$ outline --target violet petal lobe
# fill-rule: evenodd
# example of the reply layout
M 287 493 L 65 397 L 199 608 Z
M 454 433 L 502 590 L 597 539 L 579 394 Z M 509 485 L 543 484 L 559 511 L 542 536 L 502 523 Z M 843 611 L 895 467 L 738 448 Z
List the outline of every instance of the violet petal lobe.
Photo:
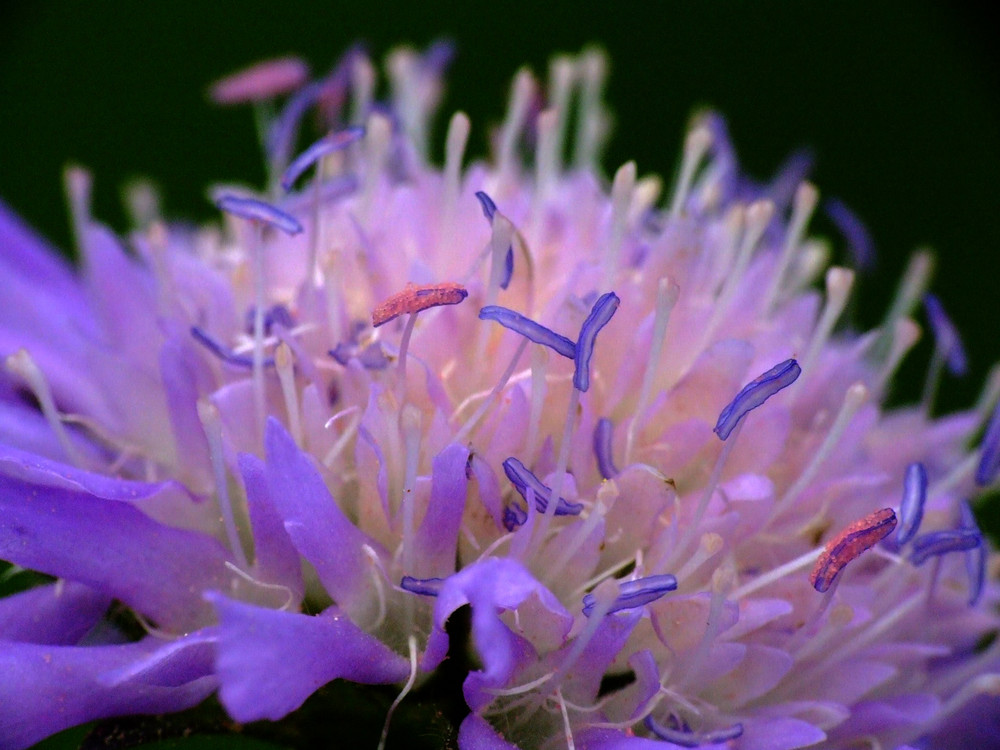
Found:
M 778 364 L 755 379 L 741 390 L 721 412 L 714 430 L 721 440 L 727 439 L 741 419 L 750 411 L 761 405 L 774 394 L 792 384 L 801 373 L 801 369 L 795 359 L 789 359 Z
M 0 747 L 11 750 L 28 747 L 54 733 L 95 719 L 134 714 L 153 714 L 179 711 L 198 704 L 216 690 L 217 682 L 211 671 L 211 648 L 202 632 L 198 632 L 168 643 L 154 638 L 123 645 L 76 647 L 0 642 L 0 720 Z M 131 668 L 140 663 L 144 668 L 135 674 Z M 165 663 L 160 664 L 159 654 L 166 654 Z
M 503 610 L 516 610 L 532 593 L 537 596 L 541 605 L 539 617 L 544 621 L 534 625 L 547 627 L 554 633 L 568 634 L 573 618 L 547 588 L 534 578 L 522 564 L 513 559 L 488 558 L 468 566 L 446 580 L 435 602 L 432 628 L 420 667 L 426 671 L 434 669 L 447 655 L 449 640 L 445 628 L 448 617 L 460 607 L 469 604 L 472 608 L 472 638 L 483 665 L 483 669 L 472 672 L 466 680 L 466 700 L 474 711 L 490 702 L 494 697 L 483 691 L 488 688 L 502 686 L 510 679 L 519 660 L 519 638 L 505 625 L 500 616 Z M 469 687 L 473 680 L 475 689 L 470 692 Z
M 365 684 L 384 684 L 404 680 L 409 672 L 407 660 L 352 623 L 348 617 L 333 607 L 315 616 L 267 609 L 231 600 L 216 593 L 206 595 L 218 611 L 216 670 L 220 683 L 219 696 L 228 713 L 238 721 L 277 720 L 299 707 L 313 692 L 332 680 L 342 678 Z
M 79 583 L 64 581 L 60 583 L 40 586 L 15 594 L 0 598 L 0 640 L 56 645 L 74 645 L 101 619 L 111 602 L 111 597 Z
M 504 740 L 489 723 L 486 719 L 475 714 L 469 714 L 460 725 L 457 739 L 459 750 L 518 750 L 517 746 Z
M 422 577 L 441 577 L 449 575 L 454 571 L 459 531 L 465 506 L 467 485 L 466 467 L 469 456 L 468 447 L 452 443 L 433 459 L 429 507 L 414 537 L 415 549 L 414 557 L 416 569 L 406 573 Z
M 295 547 L 315 568 L 321 582 L 337 603 L 352 615 L 361 612 L 372 597 L 369 559 L 362 548 L 367 545 L 376 550 L 381 547 L 357 528 L 343 513 L 331 495 L 322 477 L 307 455 L 302 452 L 277 420 L 269 417 L 265 437 L 267 482 L 271 499 Z
M 103 593 L 114 596 L 154 620 L 159 626 L 186 629 L 204 619 L 206 607 L 199 597 L 204 589 L 224 587 L 230 578 L 224 564 L 228 556 L 218 541 L 204 534 L 163 526 L 128 504 L 62 488 L 27 483 L 8 477 L 0 477 L 0 558 L 25 567 L 83 583 Z
M 253 533 L 255 575 L 269 583 L 285 586 L 291 591 L 296 602 L 300 600 L 304 593 L 300 558 L 271 499 L 267 479 L 267 469 L 265 463 L 255 455 L 243 453 L 238 456 L 238 464 L 246 495 L 248 512 Z

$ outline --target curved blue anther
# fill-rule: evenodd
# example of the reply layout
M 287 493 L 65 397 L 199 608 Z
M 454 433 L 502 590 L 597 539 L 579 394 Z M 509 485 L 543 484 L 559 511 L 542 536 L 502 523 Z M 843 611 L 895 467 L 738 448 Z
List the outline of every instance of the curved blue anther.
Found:
M 510 457 L 503 462 L 504 472 L 508 478 L 525 500 L 530 502 L 528 495 L 529 488 L 534 495 L 535 508 L 540 514 L 545 512 L 551 496 L 551 489 L 542 482 L 516 458 Z M 555 515 L 579 515 L 583 509 L 583 505 L 579 503 L 570 503 L 561 497 L 556 501 Z
M 264 311 L 264 331 L 265 335 L 270 335 L 274 325 L 277 324 L 286 329 L 294 329 L 295 323 L 291 313 L 285 305 L 277 304 Z M 256 307 L 252 307 L 247 310 L 244 319 L 244 330 L 252 336 L 254 328 Z
M 667 593 L 677 589 L 678 583 L 675 576 L 668 574 L 661 574 L 620 583 L 618 595 L 606 613 L 610 614 L 621 610 L 638 608 L 658 599 Z M 598 603 L 593 595 L 589 593 L 583 597 L 583 614 L 589 617 Z
M 600 418 L 597 423 L 594 430 L 593 447 L 599 471 L 603 478 L 609 479 L 620 473 L 614 464 L 612 446 L 613 432 L 613 424 L 609 418 Z
M 958 331 L 944 310 L 943 306 L 937 296 L 931 293 L 926 293 L 923 300 L 926 312 L 937 346 L 945 356 L 948 369 L 953 375 L 960 376 L 966 374 L 968 367 L 967 357 Z
M 856 268 L 863 270 L 870 268 L 875 262 L 875 246 L 871 236 L 863 222 L 846 204 L 836 198 L 828 198 L 823 204 L 825 213 L 833 222 L 847 241 L 848 247 L 852 255 Z
M 343 130 L 330 133 L 313 143 L 294 159 L 284 172 L 281 178 L 281 187 L 288 192 L 297 179 L 310 167 L 319 160 L 331 154 L 345 149 L 362 138 L 364 134 L 364 128 L 356 125 Z
M 505 255 L 503 275 L 501 277 L 499 284 L 500 288 L 504 290 L 508 288 L 511 281 L 514 269 L 514 255 L 512 246 L 509 246 Z
M 248 369 L 253 367 L 253 357 L 249 355 L 243 355 L 237 354 L 223 345 L 200 327 L 192 326 L 190 331 L 195 340 L 224 362 L 234 366 Z M 265 357 L 262 364 L 266 367 L 274 367 L 274 357 Z
M 404 576 L 401 580 L 400 587 L 411 593 L 426 596 L 437 596 L 446 579 L 434 578 L 421 579 L 409 576 Z
M 900 520 L 896 535 L 896 541 L 900 546 L 909 541 L 918 531 L 922 520 L 927 493 L 928 480 L 924 465 L 918 461 L 908 465 L 904 478 L 904 488 L 900 508 Z
M 976 483 L 981 486 L 986 486 L 995 480 L 1000 469 L 1000 402 L 996 405 L 981 443 L 981 456 L 975 477 Z
M 490 196 L 485 191 L 476 191 L 475 196 L 480 203 L 485 218 L 492 223 L 497 210 L 497 206 Z
M 801 369 L 795 359 L 789 359 L 775 366 L 758 377 L 742 389 L 730 403 L 722 410 L 714 430 L 721 440 L 726 440 L 742 418 L 752 410 L 763 404 L 771 396 L 792 384 L 801 375 Z
M 982 538 L 978 529 L 962 528 L 958 529 L 931 532 L 918 536 L 913 541 L 909 558 L 912 563 L 917 566 L 921 565 L 931 557 L 955 552 L 971 550 L 982 545 Z
M 510 503 L 505 508 L 503 514 L 503 524 L 507 531 L 512 532 L 527 522 L 528 514 L 521 506 L 516 503 Z
M 575 366 L 573 382 L 575 388 L 583 393 L 589 389 L 590 379 L 590 371 L 589 367 L 597 334 L 611 319 L 615 313 L 620 303 L 619 297 L 613 292 L 608 292 L 597 299 L 583 324 L 576 344 L 575 357 Z
M 216 205 L 220 210 L 251 221 L 264 222 L 290 235 L 294 235 L 303 231 L 303 227 L 294 217 L 271 204 L 252 198 L 245 198 L 232 195 L 225 195 L 217 200 Z
M 661 739 L 681 747 L 696 748 L 705 745 L 719 744 L 740 737 L 743 733 L 743 726 L 740 722 L 726 728 L 700 733 L 693 732 L 686 725 L 672 718 L 675 727 L 668 727 L 659 723 L 650 715 L 645 718 L 644 723 L 647 729 Z
M 985 545 L 981 544 L 965 552 L 965 561 L 969 582 L 969 606 L 975 606 L 981 597 L 985 579 L 987 557 Z M 980 530 L 974 514 L 968 502 L 964 501 L 960 504 L 961 522 L 961 528 L 973 531 L 981 536 Z
M 576 347 L 571 340 L 532 320 L 517 312 L 501 306 L 491 305 L 482 308 L 479 313 L 479 319 L 484 320 L 492 320 L 511 330 L 524 336 L 533 342 L 547 346 L 563 356 L 571 359 L 575 357 Z

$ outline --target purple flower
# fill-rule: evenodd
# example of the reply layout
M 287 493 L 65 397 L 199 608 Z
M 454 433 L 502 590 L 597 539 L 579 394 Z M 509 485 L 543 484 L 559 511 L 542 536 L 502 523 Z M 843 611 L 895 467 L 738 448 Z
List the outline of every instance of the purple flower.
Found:
M 937 364 L 955 356 L 958 336 L 926 291 L 926 257 L 918 256 L 884 325 L 867 335 L 836 331 L 855 273 L 826 265 L 822 245 L 806 233 L 818 196 L 795 159 L 770 189 L 742 178 L 721 117 L 702 116 L 687 137 L 678 178 L 665 205 L 631 162 L 618 170 L 607 193 L 588 169 L 563 170 L 565 118 L 578 122 L 577 165 L 596 165 L 606 116 L 598 98 L 607 62 L 593 50 L 554 62 L 546 111 L 535 112 L 540 86 L 528 73 L 518 76 L 495 162 L 464 164 L 469 119 L 451 119 L 442 170 L 429 166 L 427 137 L 450 47 L 390 54 L 391 100 L 374 103 L 371 62 L 356 49 L 328 77 L 310 82 L 294 59 L 257 67 L 213 89 L 219 101 L 289 98 L 264 127 L 270 185 L 259 193 L 228 187 L 215 192 L 221 223 L 193 232 L 154 215 L 122 240 L 89 215 L 89 176 L 75 169 L 66 176 L 82 268 L 73 269 L 0 205 L 0 539 L 5 579 L 33 570 L 54 580 L 0 600 L 0 748 L 24 748 L 62 729 L 102 717 L 181 711 L 214 694 L 235 721 L 282 720 L 331 679 L 396 687 L 398 706 L 467 641 L 475 656 L 459 679 L 468 714 L 456 729 L 460 747 L 739 748 L 974 746 L 966 717 L 997 715 L 1000 674 L 997 559 L 969 507 L 996 478 L 998 420 L 991 395 L 967 412 L 934 420 L 931 388 L 920 407 L 886 408 L 882 397 L 918 330 L 910 317 L 922 298 L 938 334 Z M 315 107 L 321 138 L 295 159 L 290 145 Z M 860 253 L 871 244 L 859 222 L 834 201 L 832 210 Z M 138 639 L 118 625 L 124 610 L 147 632 Z M 532 165 L 519 160 L 528 144 L 536 145 Z M 980 447 L 967 448 L 994 414 Z

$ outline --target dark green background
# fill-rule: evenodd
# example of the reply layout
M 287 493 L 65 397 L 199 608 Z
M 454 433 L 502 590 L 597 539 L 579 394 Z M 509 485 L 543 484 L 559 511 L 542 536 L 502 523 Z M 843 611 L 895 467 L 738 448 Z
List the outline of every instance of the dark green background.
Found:
M 94 169 L 98 215 L 122 227 L 119 187 L 129 176 L 150 175 L 163 186 L 168 213 L 200 219 L 213 215 L 202 188 L 213 179 L 262 179 L 249 112 L 214 108 L 205 99 L 206 86 L 215 78 L 263 57 L 299 52 L 322 72 L 350 42 L 364 39 L 378 58 L 399 40 L 422 45 L 444 33 L 459 44 L 444 110 L 465 109 L 473 119 L 472 151 L 483 154 L 487 126 L 501 118 L 511 76 L 522 62 L 542 71 L 550 54 L 598 41 L 613 57 L 608 97 L 618 120 L 605 168 L 634 157 L 641 171 L 673 172 L 686 118 L 696 105 L 711 104 L 727 114 L 739 153 L 751 174 L 766 178 L 792 148 L 810 146 L 817 156 L 814 178 L 825 195 L 841 197 L 865 219 L 879 247 L 879 267 L 862 285 L 859 324 L 876 324 L 908 253 L 922 242 L 938 248 L 941 263 L 934 285 L 968 340 L 973 372 L 963 381 L 945 381 L 940 403 L 949 409 L 971 403 L 998 352 L 997 256 L 1000 245 L 996 180 L 1000 165 L 1000 113 L 997 72 L 988 50 L 995 30 L 967 4 L 908 2 L 525 3 L 273 2 L 253 1 L 135 2 L 6 2 L 0 9 L 0 195 L 60 246 L 68 244 L 59 170 L 70 159 Z M 904 368 L 903 396 L 917 394 L 930 347 L 924 343 Z

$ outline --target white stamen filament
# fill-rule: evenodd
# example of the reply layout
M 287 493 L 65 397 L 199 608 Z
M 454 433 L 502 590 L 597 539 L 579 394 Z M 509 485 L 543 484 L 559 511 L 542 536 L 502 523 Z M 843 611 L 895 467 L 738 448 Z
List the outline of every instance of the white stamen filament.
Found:
M 461 189 L 462 163 L 471 127 L 470 120 L 464 112 L 456 112 L 451 119 L 446 137 L 443 200 L 443 213 L 445 224 L 445 230 L 443 234 L 446 240 L 450 236 L 457 200 Z
M 511 377 L 529 341 L 523 337 L 508 367 L 501 376 L 500 380 L 479 407 L 456 434 L 453 440 L 454 443 L 462 443 L 484 415 L 491 408 Z
M 288 416 L 291 435 L 299 448 L 304 448 L 304 439 L 297 387 L 295 381 L 293 362 L 293 356 L 290 348 L 286 343 L 280 342 L 275 351 L 275 363 Z
M 365 173 L 360 201 L 360 215 L 366 225 L 372 209 L 381 178 L 385 171 L 389 156 L 392 143 L 392 126 L 387 118 L 374 112 L 368 118 L 363 143 L 367 168 Z
M 415 509 L 416 499 L 415 488 L 420 452 L 421 426 L 421 413 L 415 406 L 406 403 L 402 409 L 400 416 L 400 430 L 403 439 L 404 457 L 404 474 L 400 500 L 400 509 L 402 516 L 402 542 L 401 565 L 406 575 L 412 575 L 415 571 Z M 414 622 L 414 597 L 405 597 L 404 602 L 404 610 L 407 632 L 413 632 Z
M 815 186 L 808 182 L 803 182 L 798 186 L 794 198 L 792 212 L 786 231 L 781 253 L 772 274 L 770 283 L 763 296 L 761 308 L 766 316 L 770 316 L 778 299 L 784 278 L 793 258 L 801 243 L 805 229 L 817 205 L 819 194 Z
M 516 74 L 511 90 L 506 116 L 500 131 L 497 164 L 498 193 L 502 195 L 506 192 L 507 185 L 516 178 L 520 162 L 517 151 L 518 141 L 525 124 L 530 105 L 535 94 L 536 86 L 534 78 L 529 70 L 523 68 Z
M 712 497 L 715 492 L 727 459 L 737 442 L 741 431 L 746 421 L 744 416 L 737 424 L 725 441 L 704 489 L 693 517 L 675 546 L 670 552 L 665 567 L 662 558 L 650 567 L 653 572 L 662 571 L 674 566 L 680 560 L 685 559 L 689 547 L 699 529 Z
M 399 388 L 405 390 L 406 384 L 406 369 L 408 357 L 408 350 L 417 317 L 420 312 L 413 312 L 408 314 L 400 342 L 397 367 Z
M 55 434 L 60 445 L 71 463 L 80 468 L 86 468 L 82 455 L 73 444 L 69 434 L 63 423 L 61 415 L 57 408 L 47 379 L 28 352 L 23 348 L 6 357 L 4 364 L 8 372 L 18 376 L 24 381 L 38 402 L 43 416 Z
M 680 291 L 678 285 L 668 277 L 663 277 L 658 282 L 653 330 L 638 401 L 627 429 L 625 457 L 625 464 L 630 465 L 633 461 L 635 442 L 639 428 L 649 404 L 656 375 L 658 371 L 666 330 L 670 315 L 677 301 Z
M 547 373 L 550 357 L 548 347 L 536 346 L 532 350 L 531 373 L 531 399 L 526 444 L 526 460 L 533 462 L 537 457 L 537 453 L 540 436 L 540 424 L 547 393 Z
M 798 361 L 805 377 L 809 377 L 814 362 L 827 343 L 830 335 L 844 309 L 854 283 L 855 275 L 853 270 L 840 267 L 831 267 L 826 274 L 826 298 L 823 310 L 814 330 L 806 354 Z M 793 399 L 806 390 L 800 386 L 794 392 Z
M 601 99 L 607 72 L 607 58 L 599 49 L 589 48 L 583 51 L 578 61 L 577 68 L 580 80 L 579 99 L 575 141 L 574 166 L 579 170 L 597 171 L 600 147 L 608 125 Z
M 360 547 L 371 563 L 370 572 L 376 595 L 376 599 L 378 607 L 375 620 L 366 630 L 371 633 L 381 627 L 387 614 L 387 606 L 384 582 L 388 580 L 388 576 L 376 551 L 369 544 L 364 544 Z
M 355 417 L 344 430 L 340 437 L 323 458 L 323 463 L 327 468 L 331 468 L 334 462 L 347 446 L 354 437 L 363 418 L 363 414 L 358 407 L 351 407 L 339 413 L 326 422 L 328 428 L 334 421 L 340 417 L 353 412 L 358 412 Z
M 785 294 L 789 297 L 799 293 L 803 289 L 812 285 L 817 276 L 829 265 L 830 247 L 825 241 L 814 239 L 808 239 L 802 243 L 800 251 L 793 266 L 790 270 L 789 276 L 784 288 Z
M 906 354 L 919 339 L 921 334 L 921 329 L 915 322 L 908 318 L 901 318 L 894 321 L 892 325 L 892 333 L 885 359 L 877 373 L 872 390 L 877 393 L 883 393 L 890 379 Z
M 415 682 L 417 674 L 417 644 L 415 636 L 411 635 L 408 638 L 410 671 L 408 679 L 401 691 L 389 707 L 380 737 L 378 745 L 378 750 L 384 750 L 391 720 L 394 713 L 397 707 L 411 690 Z
M 818 547 L 768 572 L 755 577 L 742 586 L 730 592 L 728 599 L 735 602 L 791 574 L 807 568 L 814 564 L 823 552 L 823 547 Z
M 542 218 L 541 211 L 548 194 L 548 186 L 558 178 L 558 161 L 555 154 L 556 148 L 555 143 L 558 139 L 558 112 L 553 109 L 546 109 L 538 115 L 536 125 L 537 136 L 536 157 L 536 183 L 530 237 L 534 246 L 538 244 L 540 224 Z
M 574 59 L 568 56 L 557 56 L 551 60 L 549 67 L 547 99 L 550 104 L 550 108 L 556 113 L 556 124 L 554 130 L 554 137 L 549 144 L 552 150 L 546 157 L 550 162 L 554 169 L 550 174 L 554 177 L 562 171 L 563 154 L 569 117 L 569 103 L 576 74 L 576 65 Z
M 560 550 L 555 560 L 544 569 L 543 582 L 550 584 L 558 580 L 560 573 L 601 522 L 606 512 L 607 505 L 602 498 L 607 498 L 612 501 L 619 494 L 613 481 L 606 481 L 598 488 L 597 497 L 593 507 L 586 518 L 581 522 L 570 540 Z
M 373 65 L 366 56 L 359 55 L 352 61 L 350 73 L 352 94 L 351 111 L 351 124 L 356 125 L 363 125 L 371 109 L 374 91 L 376 74 Z
M 914 253 L 908 264 L 883 324 L 883 336 L 889 335 L 895 322 L 910 315 L 916 304 L 923 295 L 927 288 L 934 268 L 934 258 L 931 252 L 925 249 Z
M 264 373 L 264 321 L 266 302 L 265 258 L 262 237 L 262 227 L 255 221 L 253 229 L 253 245 L 251 249 L 254 265 L 255 303 L 253 342 L 253 389 L 257 430 L 262 435 L 267 414 Z
M 621 249 L 628 227 L 630 207 L 635 188 L 637 173 L 635 161 L 629 161 L 619 168 L 614 177 L 611 196 L 612 212 L 611 225 L 605 253 L 605 263 L 607 279 L 615 279 L 619 269 Z
M 802 492 L 806 489 L 829 455 L 833 451 L 856 412 L 869 397 L 869 389 L 859 382 L 852 385 L 847 389 L 840 409 L 821 445 L 813 455 L 809 463 L 792 485 L 775 505 L 771 516 L 772 520 L 778 517 L 794 503 Z
M 216 491 L 216 498 L 228 544 L 238 566 L 244 570 L 250 568 L 243 548 L 235 516 L 234 508 L 229 490 L 227 468 L 225 464 L 221 417 L 216 406 L 209 401 L 199 400 L 197 404 L 197 411 L 208 442 L 211 464 Z
M 285 594 L 286 598 L 285 602 L 278 608 L 281 611 L 290 611 L 295 598 L 294 592 L 288 587 L 284 585 L 268 583 L 256 578 L 239 568 L 238 566 L 227 560 L 224 564 L 226 568 L 244 580 L 259 588 L 270 591 L 280 591 Z
M 698 547 L 695 551 L 687 560 L 682 568 L 675 574 L 679 580 L 691 580 L 695 572 L 707 561 L 718 553 L 724 545 L 724 540 L 720 535 L 714 532 L 709 532 L 701 536 Z
M 565 701 L 562 696 L 561 690 L 557 688 L 556 693 L 557 702 L 559 706 L 563 722 L 564 730 L 564 735 L 567 745 L 568 750 L 575 750 L 575 745 Z
M 580 399 L 580 391 L 573 387 L 571 391 L 564 428 L 552 484 L 549 500 L 544 513 L 539 514 L 538 521 L 528 547 L 528 555 L 530 556 L 540 551 L 547 535 L 549 526 L 555 515 L 556 508 L 562 492 L 568 462 L 573 430 L 576 422 Z
M 688 133 L 685 139 L 681 166 L 670 209 L 670 219 L 676 219 L 680 216 L 689 193 L 695 173 L 702 160 L 712 143 L 712 134 L 706 127 L 699 126 Z

